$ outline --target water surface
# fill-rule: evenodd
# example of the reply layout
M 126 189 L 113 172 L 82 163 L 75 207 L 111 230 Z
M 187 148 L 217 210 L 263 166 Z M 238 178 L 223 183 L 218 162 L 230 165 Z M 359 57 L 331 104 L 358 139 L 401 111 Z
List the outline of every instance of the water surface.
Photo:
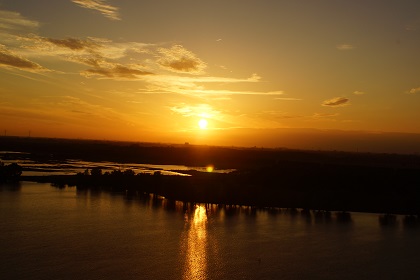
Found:
M 415 279 L 420 273 L 418 258 L 420 246 L 420 231 L 419 227 L 405 225 L 401 216 L 394 223 L 384 226 L 379 223 L 379 216 L 375 214 L 351 213 L 351 220 L 340 220 L 334 213 L 330 216 L 312 213 L 308 215 L 294 214 L 284 209 L 270 210 L 259 210 L 243 207 L 224 207 L 213 205 L 195 205 L 144 196 L 131 196 L 71 188 L 58 189 L 46 184 L 23 182 L 15 185 L 4 185 L 0 187 L 0 273 L 3 279 L 375 279 Z

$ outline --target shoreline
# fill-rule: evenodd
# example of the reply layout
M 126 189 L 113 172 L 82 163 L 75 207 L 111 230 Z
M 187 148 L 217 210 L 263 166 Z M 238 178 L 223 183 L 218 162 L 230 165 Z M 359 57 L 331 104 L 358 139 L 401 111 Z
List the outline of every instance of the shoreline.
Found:
M 338 187 L 326 186 L 311 189 L 304 185 L 282 186 L 276 184 L 268 179 L 260 184 L 254 184 L 253 173 L 227 174 L 210 174 L 198 172 L 191 177 L 142 174 L 127 176 L 99 175 L 101 176 L 83 175 L 22 176 L 19 181 L 29 181 L 43 183 L 49 183 L 54 186 L 62 187 L 67 186 L 82 189 L 93 189 L 105 191 L 133 193 L 147 193 L 162 196 L 168 199 L 192 203 L 235 205 L 263 208 L 283 208 L 333 212 L 359 212 L 383 214 L 414 215 L 420 215 L 420 201 L 417 190 L 415 196 L 392 192 L 388 187 L 378 194 L 378 188 L 366 189 L 360 188 L 353 188 L 346 186 Z
M 173 176 L 163 175 L 158 171 L 153 174 L 134 174 L 133 170 L 125 174 L 119 170 L 114 174 L 101 174 L 102 170 L 94 176 L 84 175 L 23 176 L 20 180 L 42 181 L 58 185 L 72 185 L 81 188 L 102 188 L 110 190 L 154 193 L 170 199 L 200 203 L 230 204 L 263 207 L 297 208 L 334 211 L 345 211 L 415 215 L 420 215 L 420 156 L 414 155 L 381 154 L 291 150 L 214 147 L 185 145 L 175 146 L 161 145 L 157 146 L 115 142 L 51 139 L 7 138 L 0 141 L 4 150 L 13 151 L 9 154 L 2 154 L 2 159 L 27 160 L 54 165 L 67 160 L 83 160 L 95 162 L 138 163 L 195 166 L 212 166 L 216 169 L 230 169 L 235 171 L 228 173 L 207 172 L 179 170 L 179 172 L 191 176 Z

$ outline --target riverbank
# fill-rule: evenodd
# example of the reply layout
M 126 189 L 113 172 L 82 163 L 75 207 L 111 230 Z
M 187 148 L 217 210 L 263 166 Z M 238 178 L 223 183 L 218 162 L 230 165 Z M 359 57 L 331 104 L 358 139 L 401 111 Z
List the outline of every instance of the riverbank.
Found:
M 75 186 L 79 188 L 101 188 L 113 191 L 138 192 L 152 193 L 163 196 L 169 199 L 189 202 L 255 206 L 260 207 L 296 208 L 333 211 L 348 211 L 416 215 L 420 214 L 420 155 L 353 153 L 334 151 L 310 151 L 279 149 L 245 148 L 155 144 L 83 140 L 6 137 L 0 137 L 2 151 L 13 151 L 9 153 L 3 153 L 2 159 L 19 161 L 30 160 L 37 163 L 48 163 L 51 167 L 71 159 L 83 161 L 146 164 L 156 164 L 210 167 L 209 171 L 225 169 L 236 170 L 229 173 L 203 172 L 191 170 L 170 170 L 176 173 L 190 176 L 165 176 L 158 170 L 153 175 L 140 172 L 129 172 L 125 174 L 117 172 L 92 175 L 23 176 L 21 180 L 48 182 L 58 186 Z
M 96 188 L 110 191 L 152 193 L 174 200 L 189 202 L 234 205 L 241 205 L 261 207 L 298 208 L 312 210 L 364 212 L 394 214 L 416 215 L 420 214 L 420 177 L 417 169 L 404 169 L 316 164 L 289 163 L 288 165 L 277 164 L 270 167 L 237 171 L 225 174 L 193 171 L 178 171 L 191 176 L 165 176 L 156 171 L 154 175 L 140 173 L 136 175 L 131 173 L 91 175 L 87 174 L 46 176 L 23 176 L 21 180 L 52 183 L 57 186 L 75 186 L 82 189 L 87 188 Z

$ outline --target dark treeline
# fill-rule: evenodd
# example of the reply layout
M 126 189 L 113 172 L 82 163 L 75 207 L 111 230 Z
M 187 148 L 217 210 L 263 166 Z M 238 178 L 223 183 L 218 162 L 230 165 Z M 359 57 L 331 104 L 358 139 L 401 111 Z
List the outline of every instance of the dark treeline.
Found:
M 179 171 L 192 176 L 170 176 L 138 174 L 128 171 L 119 171 L 103 174 L 98 169 L 73 176 L 51 176 L 36 178 L 22 178 L 28 180 L 40 180 L 52 182 L 58 185 L 72 185 L 81 188 L 103 188 L 118 191 L 155 193 L 174 200 L 210 203 L 267 207 L 298 208 L 335 211 L 356 211 L 386 213 L 420 214 L 420 157 L 416 155 L 369 154 L 271 149 L 247 149 L 182 145 L 175 146 L 101 141 L 0 137 L 1 150 L 28 152 L 22 157 L 29 157 L 38 161 L 58 161 L 68 159 L 80 159 L 94 161 L 106 161 L 165 164 L 180 164 L 194 166 L 201 166 L 212 164 L 217 168 L 237 169 L 237 171 L 227 174 Z
M 115 191 L 152 193 L 164 196 L 169 199 L 189 202 L 255 206 L 263 207 L 298 208 L 315 210 L 338 211 L 350 211 L 420 215 L 420 178 L 418 170 L 410 169 L 379 168 L 296 163 L 285 165 L 278 164 L 260 169 L 233 172 L 228 174 L 206 173 L 194 171 L 189 171 L 190 176 L 164 176 L 157 172 L 153 174 L 135 174 L 131 171 L 116 171 L 104 174 L 96 170 L 72 176 L 56 176 L 44 177 L 43 180 L 60 185 L 76 186 L 80 188 L 99 188 Z
M 0 183 L 3 182 L 10 182 L 17 181 L 19 180 L 22 173 L 22 167 L 16 163 L 6 164 L 0 161 Z

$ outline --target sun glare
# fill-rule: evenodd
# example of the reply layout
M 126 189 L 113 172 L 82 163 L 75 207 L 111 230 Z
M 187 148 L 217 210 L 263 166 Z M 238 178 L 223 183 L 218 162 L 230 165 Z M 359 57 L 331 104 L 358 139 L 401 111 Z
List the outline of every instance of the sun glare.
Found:
M 201 130 L 202 129 L 206 129 L 208 124 L 208 123 L 206 119 L 200 119 L 198 123 L 198 124 Z

